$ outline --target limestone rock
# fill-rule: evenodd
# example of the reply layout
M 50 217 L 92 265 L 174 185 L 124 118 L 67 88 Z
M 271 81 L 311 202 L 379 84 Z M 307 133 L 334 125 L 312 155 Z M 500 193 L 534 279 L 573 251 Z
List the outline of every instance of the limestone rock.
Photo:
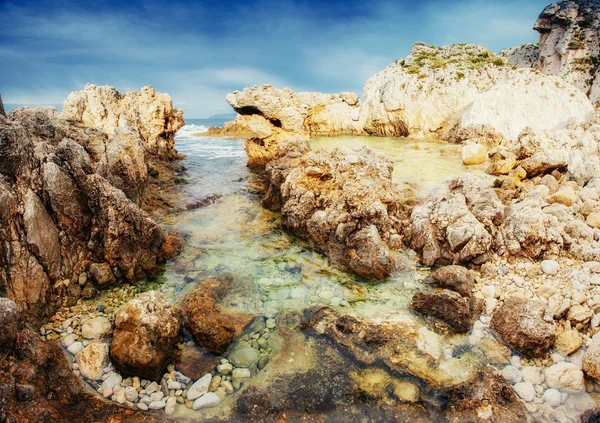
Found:
M 402 220 L 407 218 L 404 203 L 408 202 L 392 182 L 393 163 L 386 157 L 365 147 L 356 150 L 336 149 L 331 152 L 320 150 L 295 158 L 288 157 L 270 163 L 266 169 L 269 187 L 263 203 L 274 210 L 281 210 L 283 226 L 299 236 L 309 241 L 313 247 L 326 254 L 333 265 L 352 271 L 364 277 L 380 279 L 388 276 L 397 264 L 391 251 L 399 248 L 401 244 Z
M 487 160 L 487 150 L 484 145 L 476 144 L 468 144 L 462 147 L 461 157 L 464 165 L 475 165 L 483 163 Z
M 597 380 L 600 380 L 600 335 L 596 334 L 592 339 L 591 343 L 585 353 L 583 357 L 583 370 L 588 376 Z
M 108 358 L 108 345 L 100 342 L 92 342 L 75 356 L 81 375 L 87 379 L 92 380 L 100 380 L 103 374 L 103 369 Z
M 501 55 L 509 59 L 509 64 L 518 68 L 531 68 L 536 69 L 539 63 L 540 49 L 538 44 L 525 44 L 514 47 L 505 49 L 502 50 Z
M 577 330 L 571 329 L 565 331 L 556 337 L 555 344 L 556 349 L 563 355 L 567 356 L 573 353 L 579 349 L 583 345 L 583 340 L 581 336 Z
M 110 350 L 110 355 L 114 365 L 124 373 L 148 379 L 158 380 L 162 377 L 165 367 L 171 362 L 175 346 L 180 332 L 182 319 L 181 312 L 177 307 L 171 306 L 161 294 L 155 291 L 151 291 L 142 294 L 127 303 L 118 310 L 115 315 L 115 326 L 113 339 Z
M 97 318 L 85 320 L 82 322 L 81 329 L 81 333 L 83 338 L 88 339 L 100 339 L 106 336 L 112 327 L 111 323 L 107 318 L 103 317 L 97 317 Z
M 584 389 L 584 379 L 583 372 L 575 364 L 564 362 L 559 362 L 544 370 L 545 380 L 549 387 L 555 389 L 568 392 L 578 392 Z
M 504 342 L 517 351 L 522 354 L 529 357 L 536 357 L 542 355 L 554 344 L 556 328 L 554 321 L 549 322 L 544 319 L 545 313 L 545 309 L 542 303 L 533 300 L 515 297 L 512 297 L 494 312 L 491 322 L 492 326 L 498 333 Z
M 199 379 L 192 385 L 188 391 L 187 396 L 187 400 L 195 400 L 208 392 L 210 384 L 213 376 L 209 373 Z
M 150 86 L 143 87 L 140 93 L 130 91 L 122 94 L 112 87 L 87 84 L 82 91 L 71 93 L 64 103 L 63 108 L 66 117 L 88 127 L 94 127 L 102 129 L 111 135 L 120 128 L 127 126 L 133 128 L 141 135 L 145 149 L 149 153 L 168 158 L 177 156 L 174 147 L 174 137 L 177 131 L 185 124 L 182 110 L 173 108 L 172 101 L 168 94 L 158 93 Z
M 414 249 L 422 252 L 422 262 L 427 265 L 433 265 L 438 259 L 443 258 L 455 263 L 468 262 L 474 260 L 484 261 L 493 245 L 497 226 L 501 223 L 504 216 L 504 207 L 493 190 L 478 178 L 468 175 L 439 185 L 427 195 L 423 202 L 413 208 L 410 220 L 410 225 L 405 232 L 409 245 Z
M 116 269 L 127 279 L 133 281 L 153 271 L 172 253 L 166 249 L 168 238 L 150 217 L 135 204 L 139 197 L 138 187 L 130 192 L 131 199 L 110 182 L 119 180 L 122 186 L 136 186 L 134 181 L 125 176 L 134 174 L 141 163 L 133 161 L 134 154 L 126 149 L 118 152 L 122 164 L 120 173 L 113 175 L 109 162 L 117 152 L 110 148 L 111 137 L 99 129 L 84 127 L 68 119 L 54 109 L 41 107 L 36 109 L 24 108 L 11 111 L 6 119 L 0 122 L 0 155 L 4 158 L 0 162 L 0 285 L 11 299 L 32 318 L 37 319 L 51 315 L 64 301 L 74 305 L 82 294 L 78 281 L 80 275 L 93 263 L 105 269 Z M 105 280 L 110 284 L 115 280 L 114 275 Z
M 210 351 L 219 354 L 224 353 L 235 338 L 239 337 L 246 326 L 252 322 L 253 316 L 245 313 L 233 312 L 224 308 L 220 303 L 224 296 L 232 292 L 233 280 L 223 277 L 209 279 L 202 281 L 191 291 L 185 294 L 181 299 L 179 304 L 183 311 L 185 327 L 195 340 L 196 344 L 206 348 Z
M 475 279 L 472 273 L 466 268 L 462 266 L 451 265 L 442 267 L 433 272 L 431 276 L 440 287 L 449 289 L 458 293 L 462 296 L 470 298 L 472 295 Z
M 596 104 L 600 97 L 600 83 L 597 78 L 597 57 L 600 52 L 600 42 L 598 31 L 600 24 L 598 17 L 600 6 L 595 1 L 577 0 L 570 0 L 551 4 L 543 10 L 535 24 L 534 29 L 540 33 L 539 47 L 540 53 L 539 70 L 546 74 L 557 75 L 572 83 L 589 96 L 592 103 Z

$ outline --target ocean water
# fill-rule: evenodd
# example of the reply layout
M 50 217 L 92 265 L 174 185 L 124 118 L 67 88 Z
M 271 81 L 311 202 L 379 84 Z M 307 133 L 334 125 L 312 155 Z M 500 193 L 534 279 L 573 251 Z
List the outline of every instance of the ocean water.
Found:
M 207 131 L 209 127 L 222 127 L 227 120 L 223 119 L 186 119 L 186 124 L 177 134 L 177 138 L 179 141 L 188 140 L 193 136 L 193 134 L 205 132 Z

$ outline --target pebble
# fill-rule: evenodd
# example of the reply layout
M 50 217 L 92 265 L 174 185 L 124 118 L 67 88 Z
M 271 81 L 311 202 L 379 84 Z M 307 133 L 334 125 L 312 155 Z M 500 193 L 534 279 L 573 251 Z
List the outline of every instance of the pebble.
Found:
M 125 390 L 125 397 L 127 401 L 134 402 L 138 400 L 138 393 L 136 389 L 132 386 L 127 386 L 129 387 L 125 387 L 124 392 Z
M 154 401 L 149 404 L 148 407 L 149 409 L 154 410 L 158 410 L 162 409 L 166 406 L 166 402 L 162 400 L 157 400 L 159 401 Z
M 515 355 L 510 358 L 511 365 L 519 369 L 521 368 L 521 359 L 519 356 Z
M 541 268 L 544 273 L 550 275 L 555 275 L 559 272 L 560 265 L 557 261 L 553 260 L 543 260 L 541 263 Z
M 188 391 L 187 396 L 187 400 L 195 400 L 207 393 L 213 376 L 209 373 L 204 376 L 196 381 Z
M 195 410 L 199 410 L 205 408 L 213 407 L 219 404 L 221 400 L 219 396 L 213 392 L 209 392 L 196 399 L 193 404 L 192 408 Z
M 502 375 L 509 383 L 514 384 L 520 382 L 522 378 L 521 371 L 517 368 L 511 365 L 507 365 L 501 372 Z
M 269 329 L 274 329 L 276 325 L 276 323 L 274 319 L 267 319 L 266 324 L 266 328 Z
M 67 349 L 67 351 L 71 354 L 75 355 L 79 353 L 83 348 L 83 344 L 80 342 L 73 342 Z
M 544 401 L 549 405 L 554 408 L 560 406 L 561 402 L 561 393 L 556 389 L 549 389 L 544 392 L 543 397 Z
M 148 409 L 148 405 L 144 403 L 140 402 L 136 404 L 137 408 L 143 411 L 147 411 Z
M 484 298 L 493 298 L 495 297 L 496 289 L 493 285 L 486 285 L 481 288 L 481 294 L 482 292 Z
M 224 363 L 217 366 L 217 370 L 220 374 L 225 375 L 226 375 L 232 372 L 233 368 L 233 365 L 230 363 Z
M 514 391 L 518 394 L 520 398 L 527 402 L 533 401 L 535 394 L 535 390 L 532 384 L 528 382 L 521 382 L 514 385 Z
M 537 367 L 531 366 L 526 366 L 521 369 L 521 374 L 523 381 L 528 382 L 535 385 L 542 383 L 541 373 L 541 369 Z
M 170 415 L 174 414 L 177 401 L 175 397 L 169 397 L 166 402 L 165 407 L 165 413 L 166 415 Z
M 102 387 L 105 389 L 114 389 L 114 387 L 122 385 L 121 384 L 122 380 L 122 376 L 117 373 L 113 372 L 107 374 L 105 374 L 106 378 L 102 383 Z

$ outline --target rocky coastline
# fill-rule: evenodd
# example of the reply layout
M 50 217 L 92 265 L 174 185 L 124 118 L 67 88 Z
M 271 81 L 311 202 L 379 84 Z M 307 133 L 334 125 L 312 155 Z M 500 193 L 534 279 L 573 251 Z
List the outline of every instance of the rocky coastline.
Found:
M 437 47 L 416 43 L 408 56 L 393 63 L 366 82 L 362 104 L 357 94 L 299 93 L 266 85 L 233 92 L 226 100 L 239 115 L 222 129 L 210 129 L 208 135 L 244 138 L 248 164 L 262 184 L 251 185 L 282 229 L 307 242 L 303 247 L 322 255 L 330 266 L 361 277 L 361 284 L 347 283 L 357 302 L 365 301 L 365 289 L 400 272 L 421 269 L 426 276 L 408 282 L 410 320 L 392 313 L 371 315 L 353 312 L 349 301 L 332 301 L 333 293 L 322 291 L 315 306 L 261 313 L 228 309 L 223 299 L 253 281 L 222 273 L 203 279 L 183 268 L 189 283 L 174 296 L 172 286 L 151 284 L 163 264 L 181 251 L 182 238 L 163 229 L 162 220 L 170 211 L 181 211 L 177 184 L 182 168 L 173 137 L 184 124 L 182 111 L 174 108 L 170 97 L 146 86 L 138 93 L 90 85 L 66 98 L 63 113 L 47 107 L 21 108 L 5 113 L 0 99 L 0 304 L 0 423 L 38 421 L 159 422 L 173 419 L 217 421 L 300 421 L 595 422 L 600 414 L 600 262 L 600 116 L 597 112 L 598 5 L 587 0 L 568 0 L 545 7 L 534 27 L 540 34 L 540 45 L 518 46 L 496 54 L 480 46 L 464 44 Z M 394 161 L 370 148 L 311 149 L 310 137 L 341 135 L 443 140 L 461 149 L 455 158 L 466 166 L 483 165 L 493 184 L 469 174 L 442 182 L 422 197 L 393 181 Z M 296 360 L 302 372 L 287 371 Z M 257 284 L 274 284 L 266 274 Z M 315 356 L 331 365 L 314 366 Z M 102 295 L 102 305 L 89 302 Z

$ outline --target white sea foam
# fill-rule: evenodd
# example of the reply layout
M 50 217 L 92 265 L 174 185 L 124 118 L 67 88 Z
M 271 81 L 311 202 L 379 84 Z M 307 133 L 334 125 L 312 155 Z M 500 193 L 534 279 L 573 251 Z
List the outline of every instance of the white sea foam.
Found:
M 196 134 L 208 131 L 208 127 L 203 125 L 199 125 L 189 124 L 191 125 L 186 125 L 179 130 L 176 135 L 176 139 L 187 140 L 196 138 L 195 134 Z
M 176 139 L 176 147 L 177 151 L 190 157 L 204 158 L 209 160 L 223 158 L 231 158 L 244 157 L 243 141 L 239 140 L 208 137 L 188 136 L 180 136 L 179 133 Z

